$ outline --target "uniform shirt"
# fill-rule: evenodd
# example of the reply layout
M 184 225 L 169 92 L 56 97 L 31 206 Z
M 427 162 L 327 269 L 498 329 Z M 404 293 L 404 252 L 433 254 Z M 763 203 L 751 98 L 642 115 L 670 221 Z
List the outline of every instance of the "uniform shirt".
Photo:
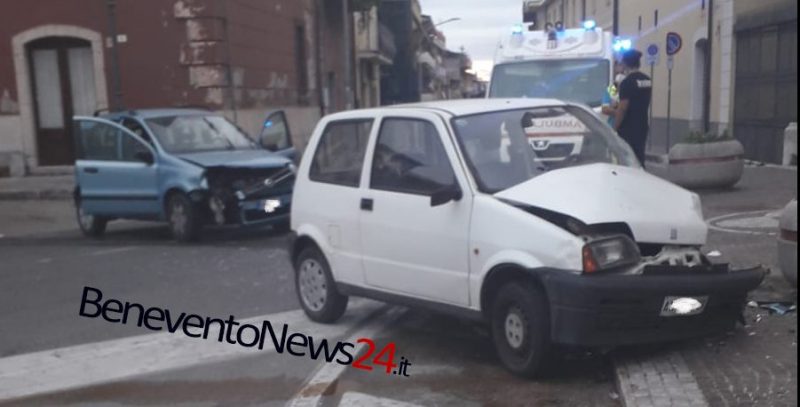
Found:
M 629 74 L 621 83 L 619 93 L 620 100 L 628 100 L 628 108 L 619 127 L 620 133 L 625 133 L 645 138 L 648 130 L 648 114 L 652 93 L 652 83 L 650 77 L 638 71 Z

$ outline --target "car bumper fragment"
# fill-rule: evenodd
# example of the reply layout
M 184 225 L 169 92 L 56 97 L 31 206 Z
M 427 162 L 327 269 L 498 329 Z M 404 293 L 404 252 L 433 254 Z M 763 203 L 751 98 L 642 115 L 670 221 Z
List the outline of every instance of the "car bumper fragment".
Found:
M 766 273 L 762 267 L 731 271 L 726 267 L 710 267 L 696 267 L 690 272 L 686 269 L 677 269 L 669 274 L 669 267 L 659 267 L 639 275 L 598 275 L 590 276 L 560 271 L 551 271 L 542 274 L 542 281 L 545 286 L 551 307 L 551 335 L 554 343 L 584 346 L 606 346 L 648 343 L 677 340 L 717 333 L 732 329 L 741 317 L 747 294 L 761 283 Z M 702 298 L 705 306 L 699 314 L 680 316 L 662 316 L 666 299 L 678 297 Z

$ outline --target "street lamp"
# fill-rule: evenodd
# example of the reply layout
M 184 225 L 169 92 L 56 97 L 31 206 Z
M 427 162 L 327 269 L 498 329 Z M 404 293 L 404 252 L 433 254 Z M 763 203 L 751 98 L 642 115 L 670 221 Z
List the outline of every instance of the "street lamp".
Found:
M 435 24 L 434 27 L 437 27 L 442 25 L 448 23 L 456 21 L 460 21 L 462 19 L 459 17 L 456 17 L 448 19 Z

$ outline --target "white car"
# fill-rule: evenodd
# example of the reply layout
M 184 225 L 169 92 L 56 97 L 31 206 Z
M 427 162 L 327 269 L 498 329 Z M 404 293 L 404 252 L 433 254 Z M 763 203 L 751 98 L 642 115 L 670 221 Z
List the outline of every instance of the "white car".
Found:
M 740 316 L 747 292 L 759 285 L 765 272 L 760 268 L 732 271 L 725 265 L 712 265 L 699 250 L 706 241 L 707 230 L 698 196 L 643 171 L 630 149 L 587 108 L 554 100 L 534 99 L 496 99 L 438 102 L 350 111 L 327 116 L 318 124 L 298 169 L 290 221 L 295 238 L 291 252 L 300 304 L 312 321 L 334 322 L 345 312 L 348 296 L 362 296 L 400 304 L 425 306 L 487 322 L 500 359 L 511 372 L 531 376 L 541 371 L 553 345 L 605 346 L 680 339 L 730 329 Z M 531 120 L 550 117 L 580 121 L 584 127 L 580 152 L 556 164 L 538 159 L 529 141 Z

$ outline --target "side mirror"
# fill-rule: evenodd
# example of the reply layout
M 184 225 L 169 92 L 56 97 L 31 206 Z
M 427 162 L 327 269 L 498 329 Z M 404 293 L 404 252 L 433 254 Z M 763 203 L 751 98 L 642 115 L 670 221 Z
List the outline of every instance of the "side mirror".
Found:
M 135 153 L 134 156 L 136 159 L 147 164 L 148 165 L 152 165 L 155 161 L 153 154 L 149 151 L 141 151 Z
M 454 184 L 443 188 L 433 193 L 430 198 L 430 203 L 431 207 L 441 206 L 452 201 L 459 201 L 463 196 L 462 190 L 460 188 L 457 184 Z

